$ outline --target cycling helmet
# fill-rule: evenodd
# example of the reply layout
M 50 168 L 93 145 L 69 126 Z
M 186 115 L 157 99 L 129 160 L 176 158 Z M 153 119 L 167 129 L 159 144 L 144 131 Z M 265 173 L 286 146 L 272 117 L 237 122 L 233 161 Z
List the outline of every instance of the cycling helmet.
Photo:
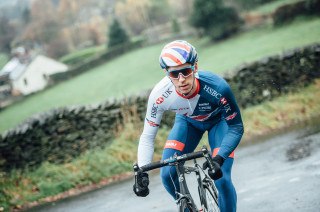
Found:
M 195 49 L 192 45 L 187 42 L 183 40 L 176 40 L 166 45 L 161 52 L 159 59 L 160 65 L 162 69 L 166 69 L 171 66 L 178 66 L 187 63 L 193 64 L 198 61 L 198 57 L 197 53 Z

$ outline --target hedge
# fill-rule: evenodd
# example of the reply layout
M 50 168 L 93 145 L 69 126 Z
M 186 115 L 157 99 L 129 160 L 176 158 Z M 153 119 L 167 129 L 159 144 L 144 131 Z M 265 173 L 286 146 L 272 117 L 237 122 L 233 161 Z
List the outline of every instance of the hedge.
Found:
M 320 0 L 303 0 L 305 1 L 301 1 L 291 4 L 287 4 L 280 7 L 272 14 L 272 17 L 275 25 L 281 25 L 287 22 L 294 20 L 295 17 L 303 15 L 320 15 Z

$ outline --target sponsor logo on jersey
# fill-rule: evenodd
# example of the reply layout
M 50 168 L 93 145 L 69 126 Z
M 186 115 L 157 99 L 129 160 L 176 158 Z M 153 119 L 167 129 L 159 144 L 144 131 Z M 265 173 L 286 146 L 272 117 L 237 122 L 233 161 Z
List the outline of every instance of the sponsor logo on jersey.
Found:
M 172 90 L 171 92 L 169 88 L 167 91 L 164 91 L 166 92 L 161 95 L 165 98 L 168 98 L 172 92 Z
M 189 108 L 187 106 L 186 108 L 181 108 L 176 109 L 174 108 L 169 110 L 178 111 L 189 110 Z
M 223 97 L 222 96 L 222 95 L 212 88 L 206 85 L 205 86 L 203 89 L 212 96 L 219 100 L 224 106 L 223 107 L 223 108 L 227 114 L 230 110 L 231 112 L 231 108 L 230 106 L 228 102 L 227 104 L 227 100 Z
M 151 111 L 151 116 L 152 118 L 156 118 L 158 107 L 158 105 L 154 104 L 153 105 Z
M 163 97 L 159 97 L 156 101 L 156 104 L 161 104 L 164 100 L 164 98 Z
M 210 104 L 208 103 L 200 103 L 198 106 L 199 111 L 203 112 L 206 111 L 210 111 L 212 108 Z
M 222 95 L 212 88 L 206 85 L 205 86 L 203 89 L 212 96 L 219 100 L 222 98 Z
M 157 127 L 160 125 L 155 123 L 156 122 L 151 121 L 146 118 L 146 120 L 149 124 L 149 125 L 153 127 Z
M 229 103 L 227 103 L 227 104 L 223 106 L 223 108 L 227 114 L 230 110 L 231 112 L 231 109 Z
M 173 149 L 175 149 L 181 151 L 184 149 L 185 145 L 185 144 L 176 140 L 168 140 L 165 145 L 164 149 L 168 148 Z
M 231 120 L 234 119 L 237 114 L 235 111 L 233 114 L 228 116 L 229 117 L 224 118 L 227 120 Z
M 160 97 L 156 100 L 156 104 L 160 104 L 164 102 L 165 98 L 167 98 L 171 95 L 172 91 L 169 89 L 167 90 L 163 93 L 161 97 Z
M 224 105 L 228 102 L 227 101 L 223 96 L 220 100 L 223 105 Z

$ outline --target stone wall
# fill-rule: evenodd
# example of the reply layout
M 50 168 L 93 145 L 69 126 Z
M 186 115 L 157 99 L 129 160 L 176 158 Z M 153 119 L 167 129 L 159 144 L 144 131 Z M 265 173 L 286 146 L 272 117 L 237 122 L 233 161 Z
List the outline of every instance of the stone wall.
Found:
M 110 142 L 118 128 L 125 123 L 132 122 L 139 122 L 143 119 L 145 114 L 148 96 L 151 91 L 145 91 L 139 95 L 133 96 L 123 99 L 111 99 L 96 105 L 80 106 L 57 108 L 41 114 L 34 115 L 21 124 L 6 132 L 0 136 L 0 170 L 9 170 L 13 168 L 33 167 L 40 164 L 44 161 L 59 163 L 67 162 L 78 156 L 87 150 L 106 146 Z M 246 64 L 231 71 L 223 76 L 231 86 L 238 103 L 243 108 L 260 103 L 266 100 L 270 100 L 277 96 L 296 90 L 311 83 L 316 78 L 320 78 L 320 43 L 311 45 L 288 51 L 281 55 L 271 56 L 250 64 Z M 171 126 L 173 123 L 174 113 L 168 112 L 163 116 L 161 126 L 166 125 Z
M 259 61 L 254 62 L 250 64 L 245 64 L 234 69 L 235 70 L 230 71 L 223 75 L 224 79 L 229 83 L 233 91 L 238 104 L 243 108 L 252 105 L 258 104 L 266 100 L 270 100 L 278 96 L 289 92 L 293 92 L 300 88 L 308 85 L 316 78 L 320 78 L 320 43 L 314 44 L 286 51 L 281 55 L 277 55 L 264 58 Z

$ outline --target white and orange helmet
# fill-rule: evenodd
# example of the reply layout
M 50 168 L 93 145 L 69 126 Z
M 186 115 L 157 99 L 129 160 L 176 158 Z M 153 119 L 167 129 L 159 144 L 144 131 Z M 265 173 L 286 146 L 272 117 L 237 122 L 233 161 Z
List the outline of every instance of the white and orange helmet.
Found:
M 178 40 L 171 42 L 166 45 L 161 52 L 159 59 L 160 65 L 163 69 L 167 69 L 169 67 L 174 66 L 178 66 L 187 63 L 194 64 L 198 61 L 198 57 L 197 53 L 195 49 L 191 44 L 186 41 L 182 40 Z

